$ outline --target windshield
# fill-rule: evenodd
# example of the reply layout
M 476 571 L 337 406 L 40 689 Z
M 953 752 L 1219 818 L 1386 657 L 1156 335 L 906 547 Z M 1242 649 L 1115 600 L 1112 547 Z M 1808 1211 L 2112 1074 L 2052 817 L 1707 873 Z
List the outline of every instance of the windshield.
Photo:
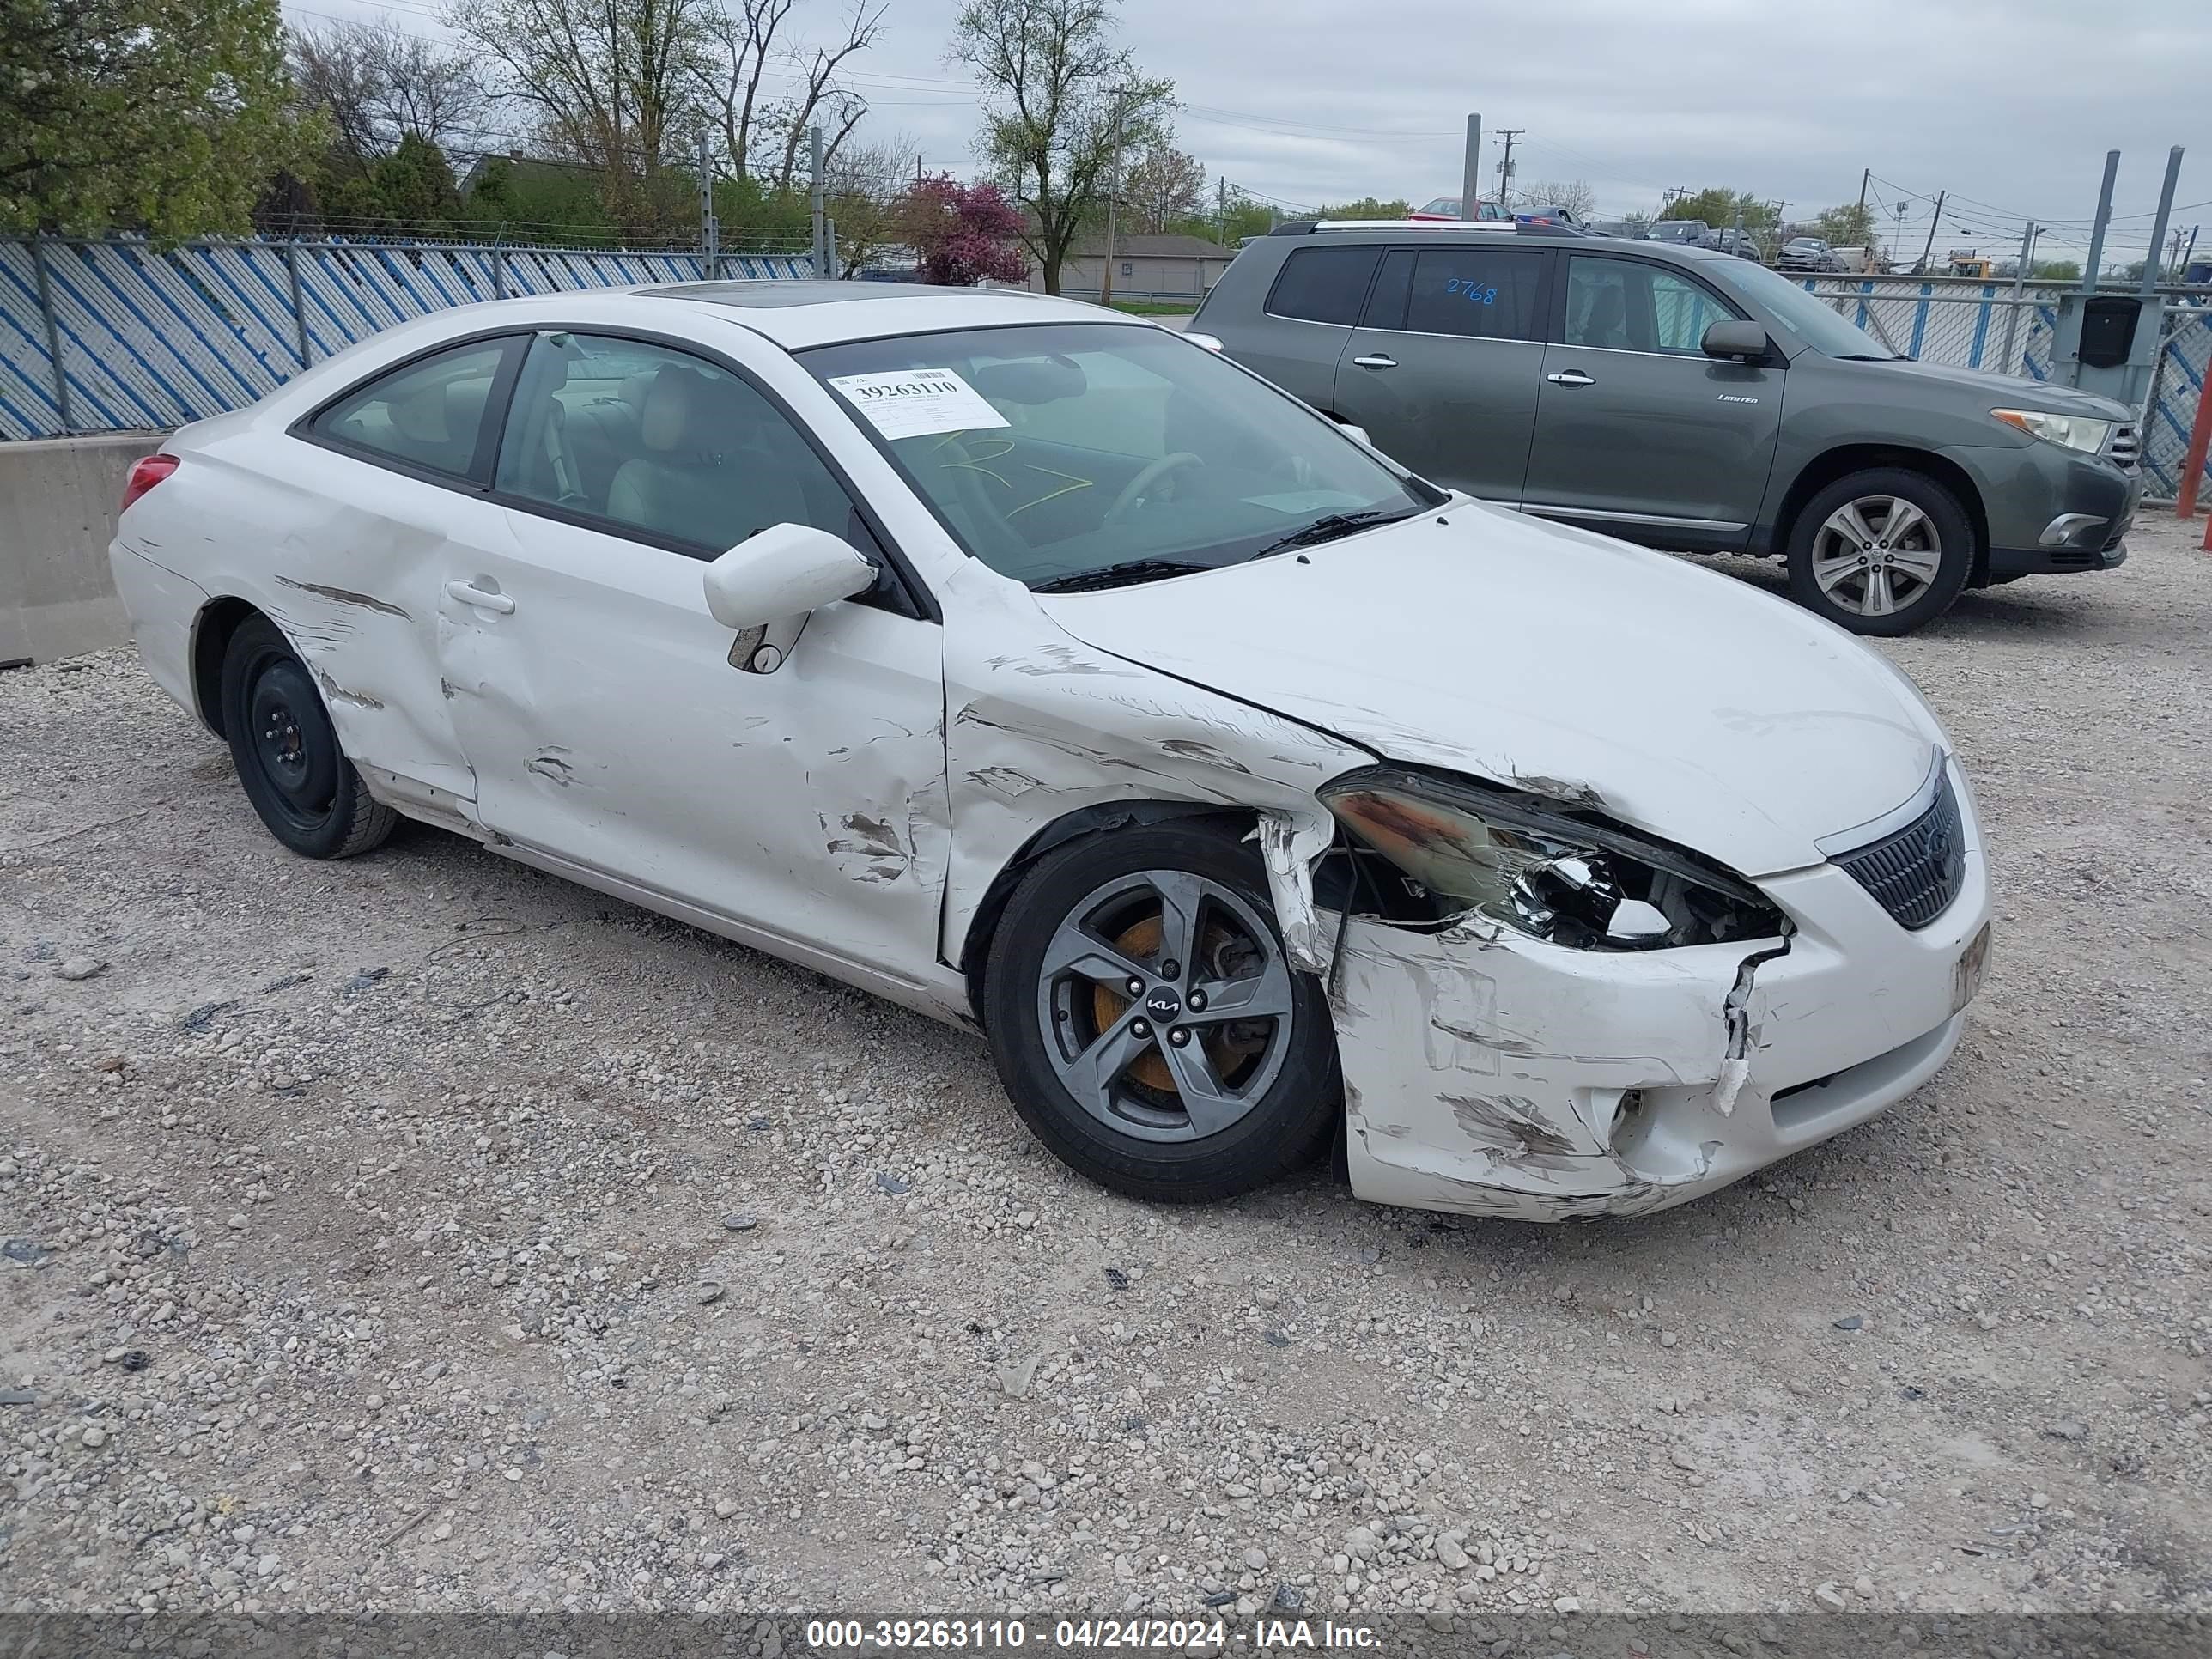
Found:
M 1830 357 L 1890 359 L 1899 356 L 1794 281 L 1767 268 L 1740 262 L 1732 267 L 1707 273 L 1765 311 L 1772 320 L 1811 349 Z
M 1322 540 L 1437 505 L 1443 494 L 1403 478 L 1332 423 L 1229 362 L 1161 328 L 1078 323 L 907 336 L 815 349 L 798 356 L 834 392 L 969 553 L 1031 587 L 1104 585 L 1243 562 L 1289 542 Z

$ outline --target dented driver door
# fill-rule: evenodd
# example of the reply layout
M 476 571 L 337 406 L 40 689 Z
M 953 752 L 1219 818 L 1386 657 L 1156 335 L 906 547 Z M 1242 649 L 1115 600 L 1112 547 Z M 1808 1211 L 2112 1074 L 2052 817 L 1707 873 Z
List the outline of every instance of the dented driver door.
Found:
M 866 542 L 870 535 L 839 481 L 785 416 L 731 364 L 656 343 L 556 332 L 533 342 L 509 411 L 493 494 L 510 516 L 512 553 L 457 550 L 441 593 L 444 691 L 477 780 L 480 822 L 526 858 L 605 889 L 764 934 L 802 959 L 859 965 L 908 982 L 931 972 L 949 848 L 945 782 L 941 629 L 872 595 L 820 607 L 773 672 L 732 663 L 734 635 L 708 613 L 702 581 L 708 562 L 769 523 L 801 522 Z
M 747 672 L 728 662 L 733 635 L 706 611 L 699 559 L 589 528 L 516 514 L 517 557 L 484 557 L 451 574 L 443 628 L 447 697 L 477 779 L 483 827 L 585 878 L 608 876 L 734 921 L 908 977 L 933 958 L 950 836 L 945 805 L 940 628 L 857 601 L 830 605 L 813 615 L 789 657 L 774 673 Z

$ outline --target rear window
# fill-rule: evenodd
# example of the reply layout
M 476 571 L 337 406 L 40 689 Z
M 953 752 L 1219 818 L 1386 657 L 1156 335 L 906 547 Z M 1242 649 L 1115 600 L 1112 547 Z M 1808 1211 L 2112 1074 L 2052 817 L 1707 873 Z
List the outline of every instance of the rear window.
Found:
M 1300 248 L 1292 253 L 1275 283 L 1266 309 L 1273 315 L 1348 326 L 1357 322 L 1380 251 L 1371 246 Z
M 357 388 L 316 415 L 309 428 L 316 435 L 369 455 L 481 483 L 486 460 L 486 418 L 497 376 L 512 341 L 492 339 L 458 346 L 411 362 Z

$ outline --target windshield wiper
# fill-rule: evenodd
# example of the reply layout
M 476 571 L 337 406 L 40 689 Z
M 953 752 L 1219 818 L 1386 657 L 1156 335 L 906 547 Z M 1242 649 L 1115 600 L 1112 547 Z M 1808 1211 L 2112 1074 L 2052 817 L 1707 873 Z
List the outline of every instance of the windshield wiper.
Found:
M 1218 568 L 1213 565 L 1175 559 L 1147 558 L 1127 561 L 1064 575 L 1032 586 L 1031 592 L 1042 593 L 1089 591 L 1112 587 Z
M 1418 507 L 1410 511 L 1398 512 L 1379 509 L 1370 509 L 1350 513 L 1328 514 L 1261 549 L 1255 557 L 1261 557 L 1282 550 L 1327 542 L 1378 523 L 1391 522 L 1415 516 L 1426 509 Z

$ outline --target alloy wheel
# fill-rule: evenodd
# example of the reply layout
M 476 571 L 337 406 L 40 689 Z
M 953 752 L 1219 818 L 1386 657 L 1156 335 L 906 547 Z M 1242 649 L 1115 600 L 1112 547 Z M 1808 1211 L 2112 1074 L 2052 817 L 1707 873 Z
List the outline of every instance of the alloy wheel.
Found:
M 1036 1006 L 1048 1058 L 1069 1095 L 1086 1113 L 1121 1133 L 1152 1140 L 1197 1140 L 1218 1133 L 1243 1119 L 1267 1092 L 1290 1051 L 1294 1005 L 1291 974 L 1271 930 L 1248 903 L 1221 884 L 1184 870 L 1134 872 L 1095 888 L 1060 922 L 1039 969 Z
M 1921 601 L 1936 581 L 1944 558 L 1940 535 L 1931 518 L 1914 503 L 1899 496 L 1874 495 L 1847 501 L 1829 515 L 1814 536 L 1810 571 L 1822 594 L 1839 609 L 1863 617 L 1893 616 Z

